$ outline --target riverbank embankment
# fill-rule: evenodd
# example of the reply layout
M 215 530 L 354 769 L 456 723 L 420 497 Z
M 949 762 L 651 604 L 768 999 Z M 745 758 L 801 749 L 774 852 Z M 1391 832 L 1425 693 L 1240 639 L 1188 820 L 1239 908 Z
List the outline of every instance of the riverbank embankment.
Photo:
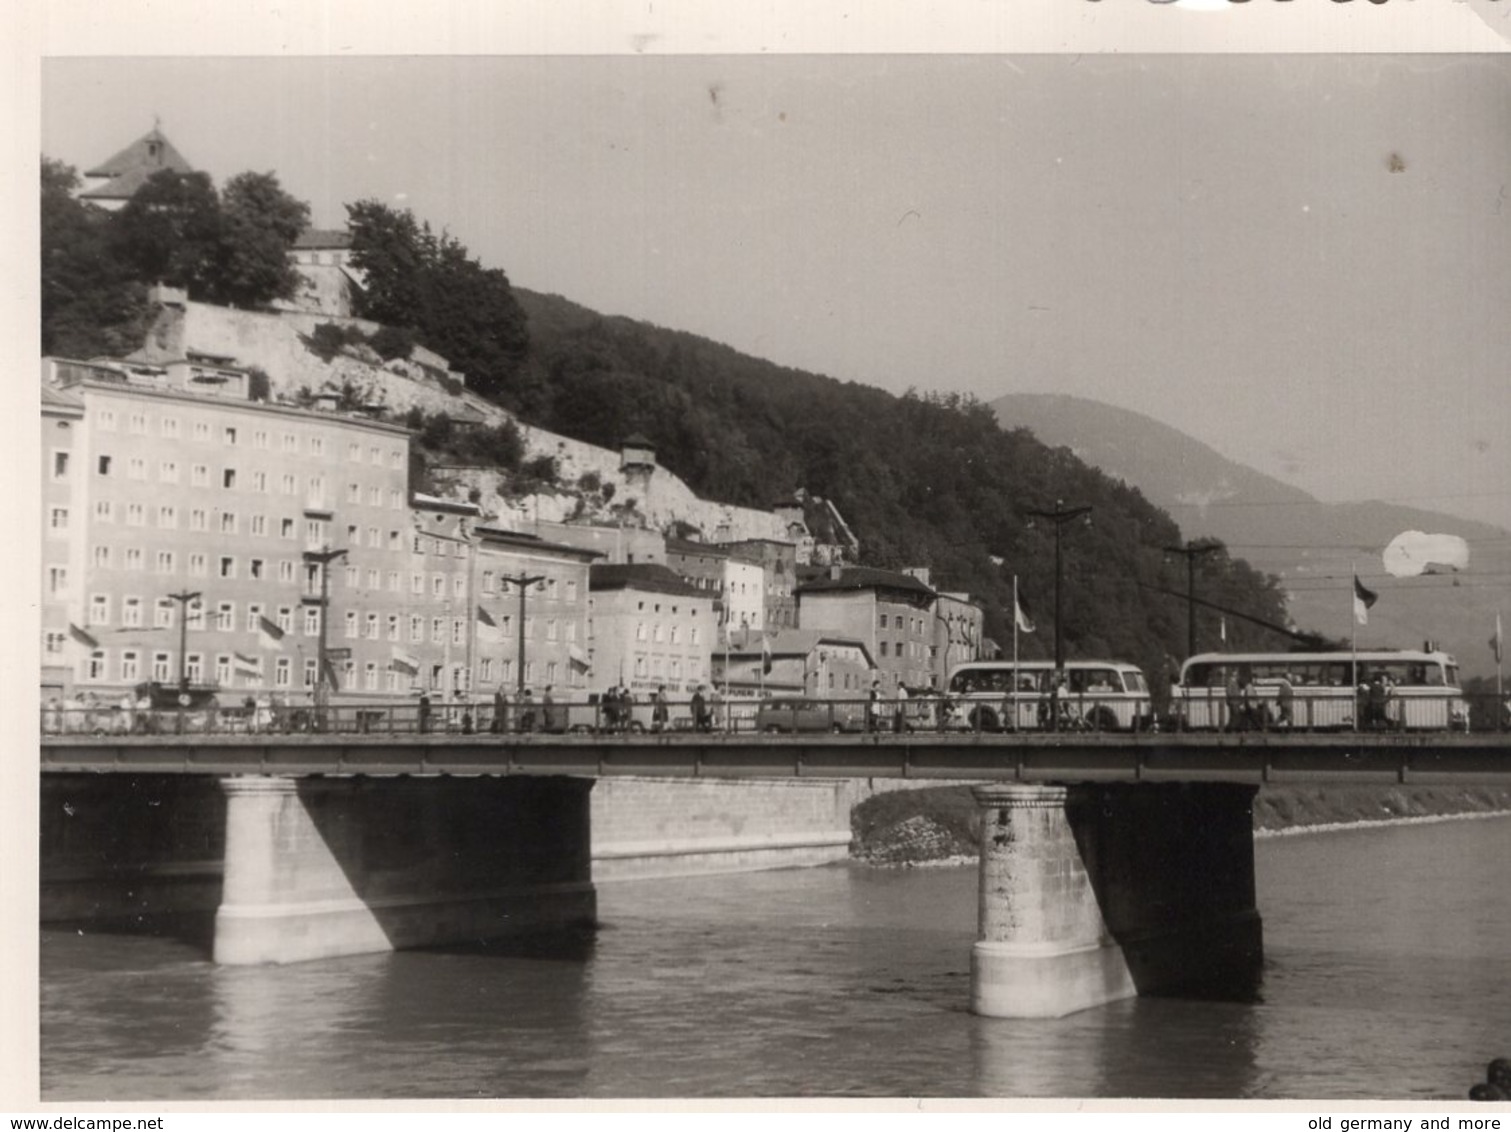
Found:
M 1254 826 L 1257 837 L 1350 828 L 1369 823 L 1439 820 L 1455 817 L 1511 813 L 1511 787 L 1366 786 L 1336 785 L 1263 787 L 1254 803 Z M 875 865 L 918 865 L 975 857 L 979 854 L 979 812 L 968 785 L 951 785 L 875 794 L 852 809 L 852 858 Z

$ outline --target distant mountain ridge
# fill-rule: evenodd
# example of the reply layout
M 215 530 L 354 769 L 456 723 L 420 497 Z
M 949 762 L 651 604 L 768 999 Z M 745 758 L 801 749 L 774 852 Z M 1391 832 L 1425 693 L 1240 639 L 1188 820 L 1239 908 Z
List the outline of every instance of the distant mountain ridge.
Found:
M 1326 504 L 1305 492 L 1227 458 L 1199 440 L 1141 413 L 1070 395 L 1014 393 L 997 399 L 990 404 L 1003 427 L 1028 429 L 1049 446 L 1066 448 L 1079 458 L 1134 487 L 1178 521 L 1184 538 L 1216 537 L 1256 568 L 1280 576 L 1289 594 L 1289 611 L 1297 626 L 1347 639 L 1351 632 L 1351 575 L 1355 568 L 1366 585 L 1382 595 L 1366 626 L 1358 629 L 1360 645 L 1414 647 L 1431 638 L 1455 654 L 1469 674 L 1494 672 L 1488 644 L 1498 606 L 1511 615 L 1511 534 L 1492 525 L 1384 501 Z M 1411 529 L 1463 536 L 1471 545 L 1470 568 L 1452 579 L 1441 574 L 1401 580 L 1384 574 L 1380 553 L 1394 536 Z

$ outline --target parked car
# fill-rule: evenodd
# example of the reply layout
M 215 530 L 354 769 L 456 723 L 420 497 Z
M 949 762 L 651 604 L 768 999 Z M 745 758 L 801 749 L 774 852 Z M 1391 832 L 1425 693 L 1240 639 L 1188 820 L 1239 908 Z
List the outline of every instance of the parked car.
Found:
M 775 697 L 762 702 L 755 714 L 755 727 L 758 732 L 797 732 L 858 731 L 864 729 L 863 706 L 859 702 L 845 701 L 825 701 L 793 696 L 789 697 Z

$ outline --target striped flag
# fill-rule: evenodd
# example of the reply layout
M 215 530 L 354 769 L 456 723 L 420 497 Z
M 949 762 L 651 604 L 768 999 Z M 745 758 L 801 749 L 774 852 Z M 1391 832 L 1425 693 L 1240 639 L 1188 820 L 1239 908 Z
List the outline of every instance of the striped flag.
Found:
M 1497 664 L 1501 664 L 1503 657 L 1503 637 L 1501 616 L 1498 611 L 1496 617 L 1495 631 L 1489 642 L 1492 653 Z
M 77 643 L 91 649 L 98 649 L 99 641 L 91 634 L 71 622 L 69 628 L 70 638 Z
M 261 675 L 261 665 L 258 659 L 237 651 L 233 652 L 234 670 L 239 674 L 257 676 Z
M 1023 609 L 1015 592 L 1014 599 L 1014 613 L 1015 627 L 1019 632 L 1032 634 L 1035 630 L 1035 626 Z
M 763 674 L 771 674 L 773 666 L 773 657 L 769 638 L 763 634 L 762 643 L 762 668 Z
M 1368 609 L 1374 605 L 1378 598 L 1378 594 L 1365 588 L 1355 573 L 1353 577 L 1353 611 L 1356 622 L 1360 625 L 1368 625 Z
M 286 634 L 278 625 L 264 616 L 258 616 L 258 626 L 259 642 L 263 648 L 272 649 L 281 648 L 281 643 Z
M 392 650 L 391 669 L 412 676 L 419 675 L 419 660 L 395 646 Z

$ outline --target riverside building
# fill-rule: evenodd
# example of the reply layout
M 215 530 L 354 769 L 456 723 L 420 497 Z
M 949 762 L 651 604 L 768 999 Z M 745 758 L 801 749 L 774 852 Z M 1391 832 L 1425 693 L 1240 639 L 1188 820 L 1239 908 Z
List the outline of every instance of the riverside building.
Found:
M 248 371 L 187 359 L 164 366 L 43 358 L 44 406 L 61 393 L 72 405 L 68 431 L 55 429 L 63 409 L 43 407 L 51 433 L 71 435 L 67 444 L 44 444 L 48 497 L 67 495 L 58 538 L 49 539 L 43 584 L 47 628 L 43 651 L 74 688 L 113 695 L 144 681 L 174 684 L 180 679 L 224 692 L 256 689 L 296 697 L 314 689 L 318 662 L 322 608 L 325 607 L 339 693 L 361 696 L 408 688 L 408 681 L 389 678 L 388 618 L 406 608 L 409 596 L 403 586 L 411 560 L 407 498 L 409 431 L 371 418 L 251 400 Z M 358 616 L 357 637 L 338 640 L 348 609 Z

